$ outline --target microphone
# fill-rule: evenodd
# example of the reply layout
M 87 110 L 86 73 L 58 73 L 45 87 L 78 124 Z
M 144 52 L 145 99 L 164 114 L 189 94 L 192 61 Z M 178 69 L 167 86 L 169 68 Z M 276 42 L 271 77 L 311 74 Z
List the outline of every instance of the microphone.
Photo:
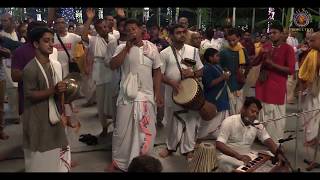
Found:
M 279 143 L 283 143 L 294 139 L 296 138 L 291 136 L 293 135 L 291 135 L 287 138 L 283 139 L 279 139 L 278 142 Z

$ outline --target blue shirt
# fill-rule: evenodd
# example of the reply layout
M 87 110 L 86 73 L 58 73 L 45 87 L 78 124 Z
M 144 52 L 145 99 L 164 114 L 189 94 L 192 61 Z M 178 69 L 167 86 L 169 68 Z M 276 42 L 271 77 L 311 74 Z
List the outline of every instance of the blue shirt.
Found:
M 213 64 L 205 63 L 204 65 L 202 81 L 204 88 L 204 95 L 206 100 L 216 105 L 217 107 L 218 112 L 224 111 L 230 109 L 227 88 L 225 85 L 225 81 L 222 81 L 214 86 L 210 87 L 211 82 L 215 79 L 220 77 L 222 75 L 223 71 L 223 70 L 219 64 Z M 216 99 L 217 96 L 222 89 L 222 93 L 218 99 Z
M 228 81 L 228 84 L 231 92 L 233 92 L 241 89 L 242 88 L 239 84 L 237 80 L 237 71 L 239 67 L 239 53 L 231 50 L 227 48 L 226 48 L 220 51 L 220 64 L 223 69 L 228 69 L 231 73 L 231 75 Z M 245 60 L 245 64 L 247 64 L 249 62 L 246 50 L 244 48 Z

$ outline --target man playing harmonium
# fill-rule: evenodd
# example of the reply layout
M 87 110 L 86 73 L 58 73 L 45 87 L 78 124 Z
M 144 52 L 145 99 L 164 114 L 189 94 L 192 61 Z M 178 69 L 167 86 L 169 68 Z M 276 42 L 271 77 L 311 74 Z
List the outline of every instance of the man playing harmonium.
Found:
M 257 136 L 259 140 L 263 142 L 273 154 L 276 154 L 278 148 L 277 144 L 273 141 L 263 125 L 262 124 L 256 125 L 253 124 L 259 122 L 257 119 L 259 112 L 262 108 L 260 101 L 253 97 L 247 97 L 241 110 L 241 114 L 237 114 L 232 116 L 227 117 L 222 123 L 219 135 L 216 142 L 216 147 L 221 153 L 218 154 L 218 161 L 219 171 L 226 172 L 230 172 L 240 166 L 245 165 L 252 160 L 249 155 L 251 150 L 251 146 Z M 279 160 L 283 161 L 284 157 L 280 154 L 278 156 Z

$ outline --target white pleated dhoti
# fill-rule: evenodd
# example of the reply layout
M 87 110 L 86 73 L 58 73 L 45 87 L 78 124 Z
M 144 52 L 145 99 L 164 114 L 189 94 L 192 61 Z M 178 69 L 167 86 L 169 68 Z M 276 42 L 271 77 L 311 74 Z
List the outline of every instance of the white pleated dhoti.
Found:
M 154 142 L 156 134 L 156 130 L 155 123 L 156 120 L 155 107 L 152 103 L 145 101 L 141 102 L 136 102 L 125 104 L 127 105 L 122 104 L 118 105 L 117 110 L 117 120 L 115 124 L 115 128 L 113 132 L 112 147 L 112 163 L 123 171 L 127 171 L 129 165 L 132 159 L 140 155 L 149 154 L 153 151 Z
M 229 101 L 230 105 L 230 115 L 232 115 L 239 114 L 243 105 L 244 101 L 243 89 L 242 91 L 242 89 L 238 91 L 237 90 L 238 94 L 239 95 L 234 95 L 237 93 L 235 92 L 228 92 Z
M 113 106 L 112 102 L 113 88 L 111 82 L 110 83 L 106 83 L 102 84 L 96 86 L 96 95 L 98 111 L 98 117 L 100 121 L 103 128 L 106 128 L 108 124 L 107 119 L 106 121 L 105 115 L 109 115 L 111 116 L 113 114 L 112 109 L 113 111 L 112 104 Z
M 49 151 L 41 152 L 37 151 L 33 151 L 26 149 L 24 149 L 25 166 L 25 172 L 69 172 L 71 168 L 71 153 L 69 145 L 66 149 L 58 148 Z
M 304 129 L 305 135 L 305 139 L 306 141 L 310 141 L 317 137 L 319 128 L 320 118 L 320 111 L 313 111 L 311 112 L 302 114 L 300 117 L 300 118 L 302 121 Z M 318 96 L 314 96 L 310 93 L 308 93 L 308 94 L 302 97 L 301 100 L 301 106 L 303 111 L 308 111 L 318 109 L 320 105 L 320 92 Z
M 284 136 L 284 132 L 286 123 L 286 118 L 283 118 L 279 120 L 275 120 L 286 115 L 286 104 L 281 105 L 277 105 L 273 104 L 262 103 L 262 110 L 261 110 L 259 115 L 260 117 L 260 121 L 264 122 L 268 120 L 274 120 L 276 121 L 270 121 L 267 123 L 265 125 L 267 131 L 273 140 L 277 143 L 280 138 L 281 140 Z
M 177 105 L 165 108 L 165 115 L 164 115 L 167 121 L 167 130 L 168 130 L 166 142 L 167 146 L 168 149 L 176 151 L 178 149 L 178 145 L 179 145 L 180 151 L 182 154 L 187 153 L 193 151 L 196 143 L 196 135 L 197 127 L 199 123 L 201 118 L 198 112 L 196 111 L 190 111 L 189 109 L 188 113 L 179 114 L 179 116 L 183 119 L 183 123 L 172 114 L 176 111 L 182 110 L 182 108 Z M 183 132 L 184 128 L 185 126 L 185 131 Z M 179 144 L 180 141 L 180 146 Z

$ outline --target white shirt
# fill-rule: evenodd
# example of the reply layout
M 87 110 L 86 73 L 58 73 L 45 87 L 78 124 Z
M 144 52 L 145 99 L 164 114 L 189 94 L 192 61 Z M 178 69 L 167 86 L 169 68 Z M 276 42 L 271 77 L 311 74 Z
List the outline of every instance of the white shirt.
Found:
M 217 141 L 219 141 L 239 151 L 248 151 L 253 143 L 257 135 L 258 139 L 263 142 L 270 137 L 264 126 L 262 124 L 258 125 L 255 126 L 257 127 L 249 126 L 245 126 L 241 119 L 241 115 L 237 114 L 226 118 L 221 124 L 220 133 L 217 139 Z M 256 120 L 255 120 L 254 122 L 260 122 Z
M 15 41 L 19 41 L 18 38 L 17 33 L 16 35 L 16 31 L 11 32 L 13 33 L 8 33 L 3 30 L 0 32 L 0 34 L 3 36 L 9 38 Z
M 182 79 L 181 78 L 180 72 L 177 65 L 175 57 L 170 46 L 165 49 L 161 51 L 160 56 L 161 54 L 161 59 L 163 64 L 161 68 L 162 73 L 168 78 L 172 80 L 178 81 Z M 199 70 L 203 68 L 203 65 L 200 59 L 198 49 L 189 45 L 185 44 L 181 50 L 177 51 L 176 50 L 177 54 L 178 61 L 182 69 L 187 69 L 188 67 L 180 62 L 182 59 L 187 58 L 193 59 L 196 61 L 195 70 Z M 166 106 L 174 106 L 175 104 L 172 99 L 172 87 L 167 85 L 165 85 L 165 100 Z
M 152 70 L 155 69 L 160 68 L 162 64 L 161 62 L 160 55 L 155 45 L 150 42 L 147 42 L 154 46 L 154 49 L 153 53 L 155 58 L 151 59 L 143 54 L 143 46 L 141 47 L 133 46 L 128 53 L 125 58 L 124 62 L 121 66 L 121 78 L 119 95 L 117 101 L 117 105 L 122 104 L 126 104 L 131 101 L 126 99 L 123 92 L 122 85 L 125 80 L 130 72 L 134 73 L 138 73 L 138 77 L 141 84 L 141 88 L 139 90 L 137 98 L 133 101 L 148 101 L 155 104 L 154 95 L 153 85 Z M 117 48 L 113 56 L 114 57 L 116 56 L 125 48 L 126 44 L 120 44 Z M 144 44 L 148 41 L 143 40 Z
M 57 48 L 58 52 L 58 60 L 61 64 L 63 69 L 63 77 L 65 77 L 68 75 L 69 71 L 69 61 L 68 56 L 65 51 L 63 47 L 55 34 L 54 37 L 54 47 Z M 77 43 L 81 42 L 81 36 L 80 36 L 76 34 L 67 32 L 67 35 L 63 37 L 60 36 L 62 41 L 64 44 L 70 55 L 71 60 L 72 59 L 74 55 L 74 50 Z
M 299 44 L 297 38 L 289 36 L 287 39 L 286 43 L 287 41 L 287 45 L 288 44 L 293 47 L 295 54 L 297 52 L 297 48 Z
M 119 84 L 121 80 L 121 77 L 120 68 L 119 68 L 112 71 L 112 79 L 113 95 L 117 95 L 119 90 Z M 107 49 L 108 56 L 113 57 L 114 54 L 117 47 L 122 44 L 126 45 L 126 41 L 122 41 L 114 39 L 113 40 L 109 42 L 108 47 L 108 51 Z M 105 64 L 106 66 L 110 66 L 110 62 L 112 58 L 108 58 L 110 59 L 106 59 Z
M 203 52 L 207 49 L 210 48 L 214 48 L 213 45 L 212 45 L 210 40 L 206 39 L 202 41 L 201 42 L 200 47 Z
M 116 30 L 113 30 L 113 31 L 108 34 L 115 36 L 113 37 L 118 40 L 120 37 L 120 32 Z
M 92 52 L 94 59 L 93 69 L 92 76 L 93 79 L 96 83 L 98 85 L 110 82 L 112 81 L 112 70 L 108 67 L 106 67 L 105 62 L 105 61 L 109 61 L 109 60 L 112 56 L 112 54 L 108 54 L 109 46 L 109 42 L 115 39 L 114 38 L 113 36 L 109 34 L 108 37 L 108 41 L 107 43 L 104 39 L 97 35 L 98 36 L 88 36 L 89 40 L 89 45 L 88 47 L 90 52 Z M 101 50 L 102 55 L 98 55 L 96 50 L 100 48 Z M 97 41 L 98 37 L 104 43 L 98 44 Z M 113 52 L 114 50 L 117 47 L 113 47 Z
M 211 44 L 213 48 L 218 50 L 219 52 L 223 46 L 223 43 L 224 39 L 222 38 L 214 39 L 214 37 L 211 41 Z
M 54 68 L 56 74 L 57 74 L 59 81 L 63 80 L 62 79 L 62 68 L 61 64 L 58 60 L 58 52 L 56 48 L 53 48 L 53 53 L 49 55 L 49 58 Z

